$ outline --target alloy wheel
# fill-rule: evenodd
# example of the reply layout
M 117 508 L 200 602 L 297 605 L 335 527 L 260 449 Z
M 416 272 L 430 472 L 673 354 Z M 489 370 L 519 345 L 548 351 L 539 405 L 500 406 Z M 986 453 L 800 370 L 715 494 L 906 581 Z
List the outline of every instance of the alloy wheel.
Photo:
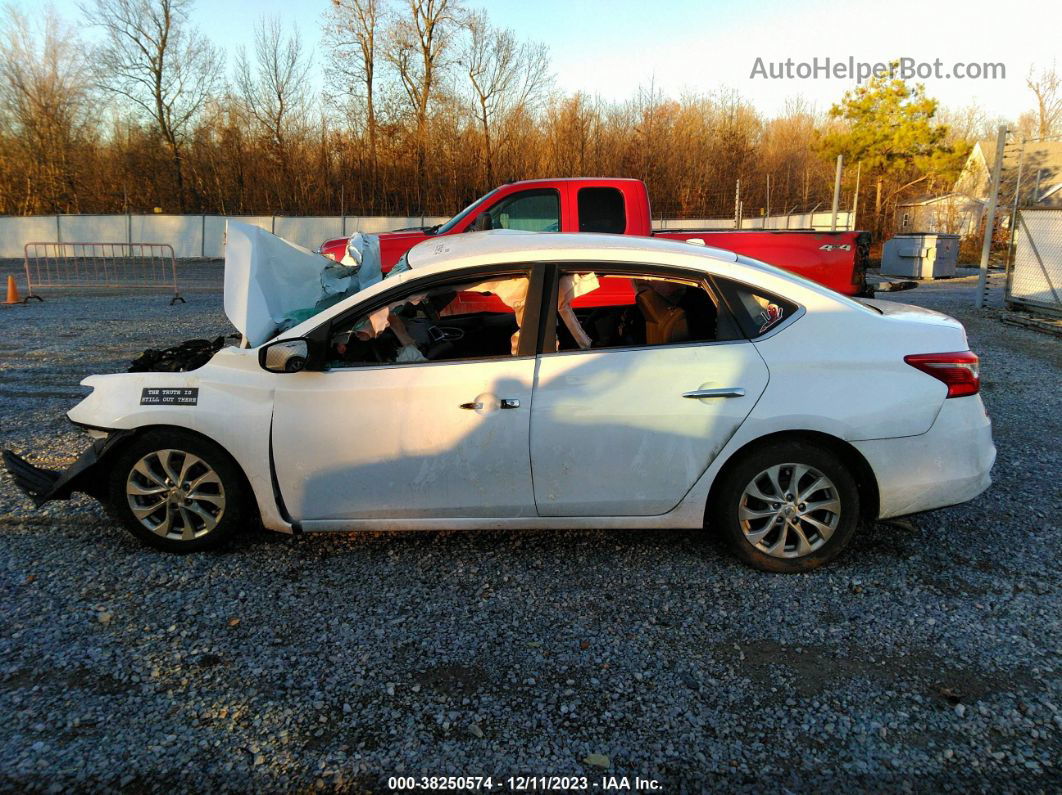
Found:
M 799 558 L 814 552 L 823 546 L 832 536 L 840 521 L 841 505 L 837 489 L 830 479 L 814 468 L 798 463 L 784 463 L 769 467 L 754 477 L 744 489 L 738 507 L 739 525 L 746 541 L 758 550 L 770 556 L 782 558 Z
M 189 452 L 172 449 L 164 449 L 147 453 L 132 466 L 126 481 L 126 494 L 129 506 L 135 518 L 152 533 L 164 538 L 183 541 L 191 541 L 210 533 L 219 523 L 225 511 L 225 493 L 220 477 L 205 460 Z

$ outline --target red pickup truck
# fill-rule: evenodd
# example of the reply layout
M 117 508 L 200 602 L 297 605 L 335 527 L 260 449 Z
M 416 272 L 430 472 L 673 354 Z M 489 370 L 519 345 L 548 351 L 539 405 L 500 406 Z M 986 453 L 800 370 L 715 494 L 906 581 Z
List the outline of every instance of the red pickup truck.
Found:
M 379 234 L 382 268 L 385 274 L 411 247 L 431 237 L 502 228 L 549 232 L 594 232 L 658 237 L 685 241 L 696 240 L 786 269 L 845 294 L 857 295 L 866 293 L 865 274 L 869 244 L 869 233 L 850 231 L 831 232 L 810 230 L 653 230 L 648 190 L 641 180 L 613 178 L 564 178 L 531 180 L 507 183 L 489 192 L 442 225 Z M 323 243 L 319 252 L 338 261 L 343 258 L 348 238 L 337 238 Z

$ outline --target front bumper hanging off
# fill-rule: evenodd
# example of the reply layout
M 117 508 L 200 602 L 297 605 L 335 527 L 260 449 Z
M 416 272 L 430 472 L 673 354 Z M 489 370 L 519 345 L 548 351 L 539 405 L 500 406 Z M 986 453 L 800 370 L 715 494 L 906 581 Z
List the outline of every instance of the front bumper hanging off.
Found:
M 88 476 L 118 441 L 129 435 L 129 431 L 118 431 L 96 441 L 68 468 L 63 472 L 36 467 L 9 449 L 2 450 L 4 465 L 17 487 L 28 495 L 38 507 L 51 500 L 69 498 L 74 491 L 84 491 L 92 496 L 98 496 L 92 488 L 97 479 Z

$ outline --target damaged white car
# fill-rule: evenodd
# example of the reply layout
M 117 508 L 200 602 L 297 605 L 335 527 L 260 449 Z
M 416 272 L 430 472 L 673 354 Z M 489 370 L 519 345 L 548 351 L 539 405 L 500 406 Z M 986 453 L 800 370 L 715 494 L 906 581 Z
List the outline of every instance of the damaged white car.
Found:
M 465 528 L 707 528 L 723 533 L 742 561 L 769 571 L 810 570 L 841 553 L 862 519 L 893 517 L 970 500 L 988 487 L 995 451 L 979 391 L 978 363 L 957 320 L 890 301 L 855 301 L 783 271 L 726 252 L 667 241 L 616 236 L 486 232 L 426 242 L 410 251 L 405 272 L 383 279 L 371 272 L 371 239 L 343 270 L 322 276 L 320 258 L 231 223 L 226 261 L 226 312 L 244 338 L 244 346 L 224 348 L 194 372 L 95 375 L 82 382 L 94 389 L 68 416 L 98 437 L 92 448 L 65 473 L 43 471 L 5 450 L 8 471 L 39 504 L 80 490 L 104 500 L 138 538 L 169 551 L 197 550 L 219 544 L 254 519 L 279 532 Z

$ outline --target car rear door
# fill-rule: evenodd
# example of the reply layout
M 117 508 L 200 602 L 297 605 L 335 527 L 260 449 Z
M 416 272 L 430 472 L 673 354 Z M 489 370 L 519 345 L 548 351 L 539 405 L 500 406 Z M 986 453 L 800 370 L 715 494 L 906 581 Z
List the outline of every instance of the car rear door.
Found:
M 593 295 L 617 293 L 608 283 L 614 278 L 646 288 L 646 277 L 672 277 L 676 274 L 648 268 L 640 274 L 615 270 L 613 265 L 581 266 L 558 272 L 559 309 L 564 310 L 565 276 L 579 277 L 594 273 L 598 286 L 574 296 L 571 305 L 592 347 L 581 347 L 570 329 L 570 320 L 558 319 L 556 340 L 547 329 L 544 351 L 538 359 L 531 416 L 531 460 L 537 509 L 541 516 L 625 516 L 662 514 L 675 507 L 746 418 L 767 384 L 768 369 L 752 344 L 742 338 L 733 321 L 704 284 L 688 283 L 684 289 L 703 291 L 696 300 L 682 299 L 686 334 L 656 328 L 641 339 L 636 331 L 608 337 L 614 316 L 636 328 L 641 306 L 619 305 L 612 314 Z

